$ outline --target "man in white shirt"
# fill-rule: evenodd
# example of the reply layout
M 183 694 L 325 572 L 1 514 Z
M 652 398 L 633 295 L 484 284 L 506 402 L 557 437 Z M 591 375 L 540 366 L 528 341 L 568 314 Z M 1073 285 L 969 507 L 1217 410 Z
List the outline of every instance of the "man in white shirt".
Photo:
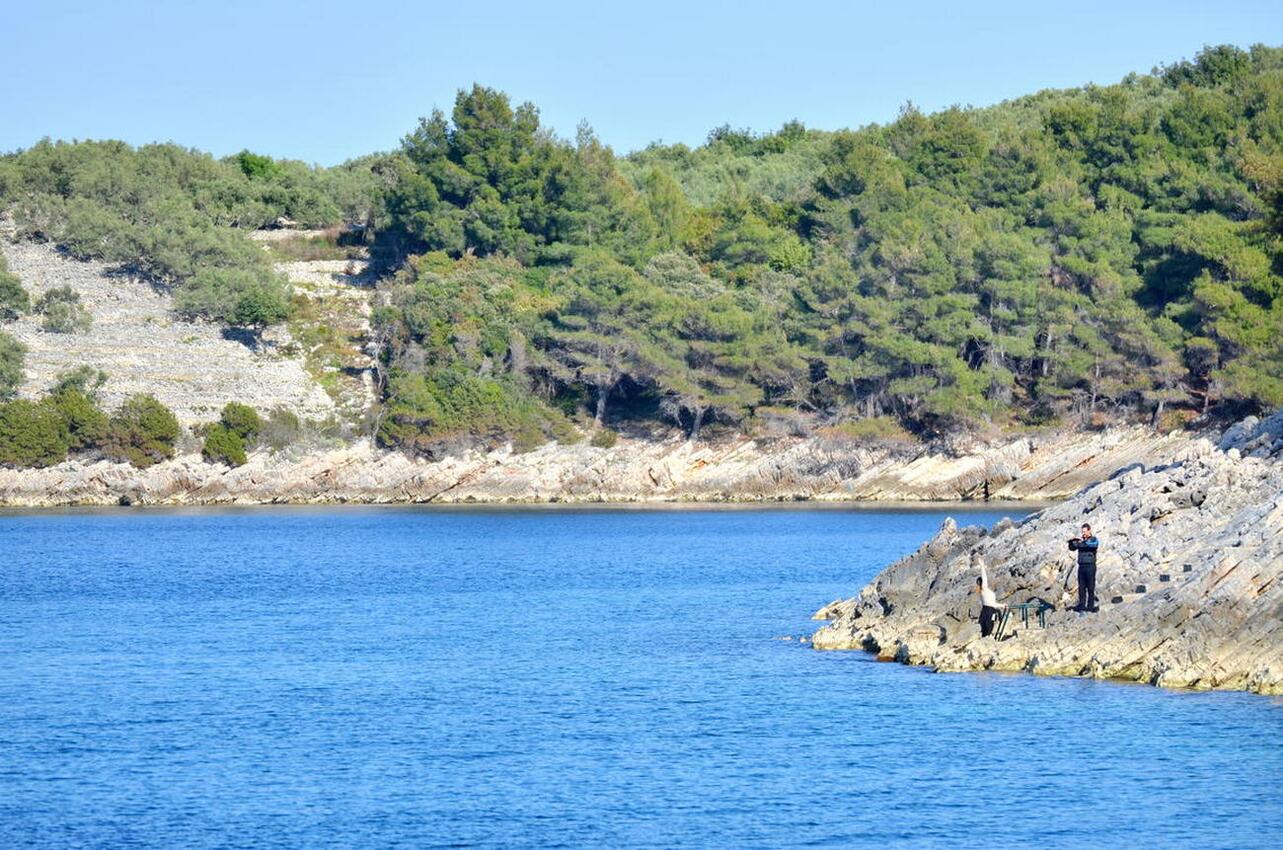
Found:
M 979 569 L 980 575 L 976 580 L 976 592 L 981 596 L 981 610 L 979 620 L 982 637 L 990 636 L 994 629 L 997 618 L 1002 608 L 1006 606 L 997 602 L 995 594 L 989 585 L 984 563 L 979 556 L 978 552 L 972 552 L 971 557 L 972 564 Z

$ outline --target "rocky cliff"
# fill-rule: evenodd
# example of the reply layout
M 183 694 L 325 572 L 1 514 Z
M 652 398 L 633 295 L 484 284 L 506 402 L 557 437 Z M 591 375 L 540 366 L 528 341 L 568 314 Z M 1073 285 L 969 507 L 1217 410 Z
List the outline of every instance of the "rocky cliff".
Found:
M 306 453 L 256 453 L 244 466 L 233 468 L 203 462 L 198 455 L 186 455 L 143 470 L 105 461 L 72 460 L 43 470 L 0 469 L 0 505 L 132 504 L 371 502 L 519 502 L 837 500 L 956 500 L 978 498 L 1045 500 L 1063 497 L 1123 466 L 1181 450 L 1194 440 L 1187 434 L 1160 435 L 1140 427 L 1095 434 L 1051 434 L 938 450 L 900 443 L 869 444 L 812 438 L 728 439 L 693 444 L 682 440 L 621 439 L 613 448 L 551 444 L 523 454 L 508 449 L 464 454 L 432 462 L 374 448 L 364 441 L 344 448 Z
M 918 551 L 887 568 L 853 598 L 828 604 L 815 617 L 831 621 L 811 638 L 816 649 L 864 649 L 903 663 L 929 665 L 941 671 L 997 670 L 1127 679 L 1174 687 L 1217 688 L 1283 694 L 1283 416 L 1281 412 L 1261 423 L 1252 418 L 1229 429 L 1217 443 L 1201 438 L 1147 462 L 1124 465 L 1105 480 L 1019 523 L 1004 520 L 991 528 L 958 528 L 951 519 Z M 986 561 L 1000 603 L 1040 598 L 1057 605 L 1044 629 L 1020 624 L 1002 640 L 979 637 L 974 569 L 968 559 L 974 550 Z M 1102 541 L 1097 575 L 1101 612 L 1075 614 L 1076 566 L 1066 542 L 1087 521 Z

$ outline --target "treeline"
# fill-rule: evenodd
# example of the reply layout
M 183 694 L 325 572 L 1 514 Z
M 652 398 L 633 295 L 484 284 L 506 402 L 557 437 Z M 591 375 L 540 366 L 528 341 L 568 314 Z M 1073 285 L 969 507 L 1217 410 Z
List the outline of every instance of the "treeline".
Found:
M 370 157 L 327 170 L 244 152 L 222 160 L 168 143 L 134 148 L 121 142 L 45 142 L 0 158 L 0 207 L 13 217 L 21 236 L 56 243 L 75 258 L 106 260 L 174 291 L 178 313 L 257 329 L 283 321 L 289 310 L 288 282 L 273 271 L 269 256 L 245 234 L 284 218 L 301 226 L 325 226 L 372 218 L 379 203 L 378 157 Z
M 536 111 L 480 86 L 461 93 L 449 118 L 437 112 L 404 139 L 384 235 L 414 258 L 384 286 L 385 307 L 377 316 L 387 371 L 386 441 L 419 446 L 461 434 L 554 434 L 561 416 L 586 415 L 602 421 L 667 417 L 695 435 L 709 422 L 750 429 L 768 420 L 814 425 L 863 419 L 895 421 L 920 432 L 1116 415 L 1157 420 L 1170 408 L 1187 417 L 1214 407 L 1229 413 L 1283 402 L 1283 292 L 1279 242 L 1283 227 L 1283 50 L 1216 47 L 1191 60 L 1113 86 L 1046 92 L 983 110 L 953 108 L 928 116 L 909 106 L 892 125 L 818 134 L 793 123 L 766 137 L 720 127 L 700 149 L 654 146 L 619 163 L 587 130 L 573 143 L 559 141 L 540 127 Z
M 815 132 L 795 122 L 765 136 L 721 126 L 699 147 L 656 145 L 620 160 L 585 127 L 569 142 L 540 125 L 537 109 L 480 86 L 460 92 L 452 111 L 425 117 L 396 151 L 333 169 L 312 169 L 246 154 L 220 161 L 169 146 L 43 145 L 0 160 L 0 193 L 28 234 L 58 241 L 74 253 L 128 263 L 174 286 L 183 311 L 253 326 L 284 315 L 283 284 L 239 233 L 283 215 L 310 225 L 359 220 L 388 264 L 372 323 L 384 403 L 374 428 L 384 443 L 430 452 L 461 441 L 572 439 L 572 424 L 673 423 L 695 437 L 708 428 L 809 430 L 827 426 L 862 435 L 1093 421 L 1103 416 L 1174 422 L 1209 411 L 1230 415 L 1283 402 L 1283 49 L 1221 47 L 1117 85 L 1043 92 L 985 109 L 954 108 L 928 115 L 908 105 L 896 121 L 852 131 Z

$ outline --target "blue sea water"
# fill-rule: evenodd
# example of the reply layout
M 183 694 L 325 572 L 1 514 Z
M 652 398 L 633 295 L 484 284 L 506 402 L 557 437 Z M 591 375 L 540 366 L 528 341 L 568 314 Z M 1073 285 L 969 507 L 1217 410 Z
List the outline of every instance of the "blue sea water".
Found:
M 1283 702 L 1236 693 L 1180 693 L 1117 683 L 996 674 L 940 674 L 876 661 L 861 653 L 820 653 L 779 637 L 809 633 L 817 606 L 855 591 L 883 566 L 930 536 L 946 514 L 939 510 L 801 509 L 464 509 L 339 508 L 163 511 L 134 510 L 0 514 L 0 847 L 838 846 L 991 847 L 1278 847 L 1283 833 Z M 993 522 L 1001 512 L 959 514 L 963 522 Z

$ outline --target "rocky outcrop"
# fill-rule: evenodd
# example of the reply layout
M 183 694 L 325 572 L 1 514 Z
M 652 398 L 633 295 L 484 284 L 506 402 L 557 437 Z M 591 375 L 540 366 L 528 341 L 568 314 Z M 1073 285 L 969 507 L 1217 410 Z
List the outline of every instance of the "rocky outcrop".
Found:
M 737 437 L 695 444 L 679 440 L 621 439 L 613 448 L 551 444 L 523 454 L 507 449 L 463 454 L 433 462 L 371 447 L 367 442 L 316 452 L 255 453 L 247 464 L 234 469 L 207 463 L 190 454 L 143 470 L 105 461 L 74 460 L 43 470 L 0 470 L 0 505 L 114 504 L 122 500 L 143 504 L 318 502 L 518 502 L 842 500 L 957 500 L 982 497 L 986 486 L 995 497 L 1044 500 L 1061 496 L 1067 486 L 1094 470 L 1113 469 L 1123 460 L 1192 443 L 1188 435 L 1160 435 L 1138 428 L 1115 433 L 1047 435 L 944 453 L 904 444 L 861 444 L 820 439 L 781 438 L 765 441 Z M 1063 469 L 1065 457 L 1076 458 L 1073 471 Z
M 1017 524 L 1005 519 L 991 528 L 959 528 L 951 519 L 918 551 L 887 568 L 853 598 L 828 604 L 816 616 L 831 621 L 811 638 L 817 649 L 866 649 L 886 658 L 948 671 L 987 669 L 1127 679 L 1174 687 L 1217 688 L 1283 694 L 1283 412 L 1263 422 L 1248 420 L 1228 430 L 1217 444 L 1200 438 L 1171 453 L 1165 461 L 1122 466 L 1109 478 Z M 1045 629 L 1020 624 L 1002 640 L 979 637 L 971 552 L 986 560 L 999 601 L 1009 603 L 1040 599 L 1056 604 Z M 1066 542 L 1084 521 L 1090 523 L 1102 541 L 1098 578 L 1099 614 L 1071 612 L 1077 569 Z

